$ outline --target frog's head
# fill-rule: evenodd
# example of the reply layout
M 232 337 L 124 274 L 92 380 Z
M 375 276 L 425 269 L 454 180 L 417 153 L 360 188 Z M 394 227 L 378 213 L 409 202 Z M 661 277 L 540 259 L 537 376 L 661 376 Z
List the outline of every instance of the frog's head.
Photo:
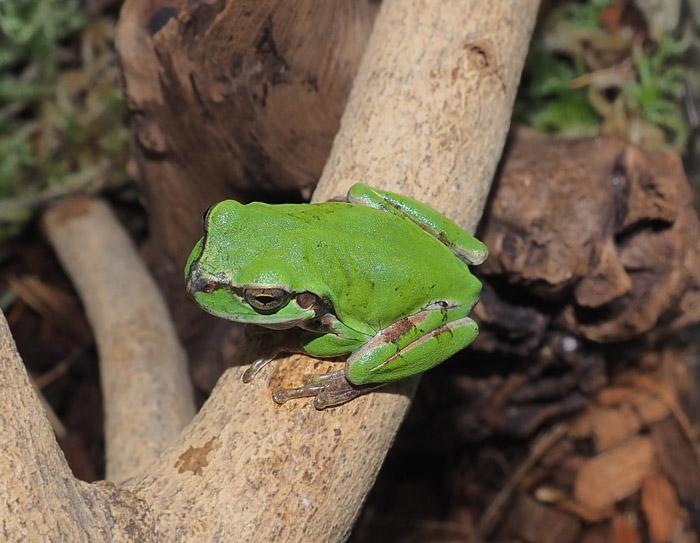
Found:
M 235 228 L 236 210 L 243 205 L 233 201 L 225 201 L 211 207 L 204 215 L 204 236 L 194 247 L 188 259 L 185 270 L 186 287 L 190 295 L 201 308 L 218 317 L 239 322 L 252 323 L 273 328 L 288 328 L 316 316 L 315 296 L 296 292 L 291 283 L 292 272 L 286 268 L 283 262 L 266 262 L 264 258 L 254 257 L 243 246 L 238 247 L 231 243 L 230 229 Z

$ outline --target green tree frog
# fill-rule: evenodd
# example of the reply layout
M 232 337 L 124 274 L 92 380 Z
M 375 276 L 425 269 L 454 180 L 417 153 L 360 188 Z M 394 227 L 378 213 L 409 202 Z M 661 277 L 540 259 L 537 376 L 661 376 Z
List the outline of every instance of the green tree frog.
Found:
M 276 388 L 272 397 L 280 404 L 292 398 L 315 396 L 314 404 L 318 409 L 341 404 L 378 386 L 427 371 L 470 344 L 477 337 L 478 327 L 468 316 L 481 291 L 481 284 L 470 272 L 466 264 L 481 264 L 488 255 L 486 246 L 432 208 L 413 199 L 360 184 L 353 185 L 344 200 L 315 204 L 269 204 L 254 202 L 245 205 L 229 199 L 209 207 L 203 218 L 204 236 L 193 249 L 185 269 L 187 291 L 204 310 L 221 318 L 294 333 L 295 344 L 280 346 L 254 362 L 242 376 L 247 383 L 281 351 L 295 351 L 321 358 L 349 355 L 343 369 L 320 375 L 307 375 L 301 388 Z

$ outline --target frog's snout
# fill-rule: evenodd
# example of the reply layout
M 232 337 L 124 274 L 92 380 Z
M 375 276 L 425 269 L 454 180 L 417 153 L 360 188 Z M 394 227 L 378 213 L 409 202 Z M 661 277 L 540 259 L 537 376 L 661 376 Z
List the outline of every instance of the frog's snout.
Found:
M 205 293 L 212 293 L 218 286 L 217 282 L 213 279 L 202 275 L 201 270 L 196 262 L 191 265 L 187 279 L 186 286 L 188 293 L 193 297 L 198 293 L 202 292 Z

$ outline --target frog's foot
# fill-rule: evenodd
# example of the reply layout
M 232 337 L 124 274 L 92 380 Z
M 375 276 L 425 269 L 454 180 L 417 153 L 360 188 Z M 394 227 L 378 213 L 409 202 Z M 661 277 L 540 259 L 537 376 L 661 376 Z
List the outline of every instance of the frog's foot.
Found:
M 314 396 L 313 405 L 319 410 L 338 405 L 383 386 L 383 384 L 363 385 L 354 385 L 347 380 L 345 368 L 325 374 L 315 374 L 304 376 L 304 386 L 296 388 L 276 388 L 273 392 L 273 398 L 275 402 L 282 404 L 291 399 Z

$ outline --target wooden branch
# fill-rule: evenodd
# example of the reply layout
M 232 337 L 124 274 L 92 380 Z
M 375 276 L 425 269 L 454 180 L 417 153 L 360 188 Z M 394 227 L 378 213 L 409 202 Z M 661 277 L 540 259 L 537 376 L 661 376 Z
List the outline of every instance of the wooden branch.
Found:
M 25 521 L 3 528 L 11 540 L 21 539 L 23 527 L 30 533 L 71 541 L 343 541 L 347 536 L 407 408 L 415 380 L 355 400 L 343 406 L 318 412 L 305 399 L 278 406 L 271 399 L 270 390 L 279 384 L 294 386 L 318 363 L 298 356 L 274 363 L 250 385 L 241 383 L 242 367 L 232 369 L 223 375 L 209 400 L 173 446 L 166 449 L 151 467 L 125 482 L 122 487 L 80 484 L 69 476 L 36 401 L 19 369 L 2 376 L 9 386 L 0 387 L 2 444 L 5 450 L 16 436 L 30 450 L 28 456 L 15 446 L 7 457 L 22 463 L 25 479 L 19 481 L 9 465 L 0 463 L 0 482 L 29 486 L 6 492 L 0 484 L 4 520 L 16 512 L 9 509 L 20 495 Z M 446 1 L 429 3 L 413 0 L 384 0 L 316 199 L 343 192 L 348 185 L 359 180 L 419 197 L 473 230 L 485 200 L 509 124 L 511 108 L 538 5 L 537 0 Z M 129 285 L 122 283 L 130 270 L 104 270 L 106 263 L 130 258 L 121 245 L 85 232 L 59 233 L 73 223 L 100 221 L 91 202 L 67 210 L 47 219 L 47 229 L 59 251 L 66 266 L 87 269 L 81 259 L 110 247 L 110 257 L 90 257 L 95 268 L 76 282 L 96 332 L 101 355 L 107 358 L 121 346 L 103 343 L 111 326 L 127 328 L 129 322 L 113 317 L 122 311 L 153 315 L 153 304 L 120 300 Z M 121 384 L 112 401 L 125 409 L 147 407 L 151 398 L 138 389 L 136 399 Z M 103 373 L 106 397 L 115 380 L 129 379 L 131 372 Z M 93 301 L 93 295 L 108 291 L 105 281 L 119 287 L 110 297 Z M 157 288 L 151 283 L 136 290 L 145 300 Z M 10 350 L 9 332 L 0 325 L 0 341 Z M 85 236 L 83 243 L 70 247 L 70 236 Z M 121 479 L 132 467 L 113 468 Z M 119 446 L 131 453 L 125 435 Z M 40 510 L 33 522 L 29 504 Z M 151 394 L 168 396 L 159 388 Z M 17 367 L 16 353 L 9 355 Z
M 539 3 L 533 0 L 429 3 L 404 0 L 385 0 L 378 17 L 316 199 L 342 193 L 352 182 L 361 181 L 410 194 L 432 204 L 472 229 L 476 226 L 508 130 L 511 108 Z M 197 534 L 197 541 L 220 537 L 237 541 L 341 541 L 346 538 L 409 403 L 413 381 L 355 400 L 341 407 L 317 412 L 306 399 L 279 406 L 271 402 L 270 389 L 279 385 L 296 386 L 315 362 L 296 357 L 277 361 L 248 386 L 241 382 L 242 367 L 227 372 L 179 444 L 166 452 L 149 477 L 128 483 L 127 488 L 149 503 L 157 504 L 169 513 L 160 518 L 158 528 L 167 540 L 175 540 L 178 533 Z
M 415 197 L 430 204 L 469 230 L 474 230 L 479 220 L 510 124 L 512 107 L 539 4 L 537 0 L 487 2 L 385 2 L 367 48 L 333 147 L 314 197 L 315 202 L 343 193 L 354 183 L 360 181 Z
M 133 541 L 156 542 L 148 538 L 149 528 L 153 523 L 146 520 L 149 515 L 133 496 L 121 493 L 112 485 L 97 484 L 89 485 L 74 478 L 57 443 L 41 403 L 31 384 L 10 332 L 4 315 L 0 312 L 0 448 L 0 538 L 4 541 L 65 541 L 91 543 L 103 541 L 119 542 Z
M 77 496 L 77 483 L 73 478 L 57 443 L 43 408 L 30 382 L 9 330 L 4 316 L 0 315 L 0 430 L 0 449 L 2 453 L 0 464 L 0 518 L 2 522 L 1 534 L 11 540 L 16 539 L 11 536 L 25 530 L 35 533 L 49 533 L 61 517 L 59 500 L 44 504 L 43 496 L 47 488 L 62 487 L 62 496 Z M 42 503 L 41 513 L 32 519 L 27 520 L 32 503 Z M 65 533 L 70 533 L 75 526 L 70 526 Z
M 192 390 L 187 371 L 186 357 L 176 335 L 167 309 L 156 284 L 146 270 L 129 237 L 104 203 L 97 200 L 78 199 L 68 201 L 49 210 L 43 217 L 44 228 L 64 268 L 69 274 L 83 301 L 96 338 L 100 359 L 100 370 L 105 410 L 106 476 L 108 480 L 120 482 L 141 472 L 168 446 L 176 440 L 180 432 L 195 414 Z

